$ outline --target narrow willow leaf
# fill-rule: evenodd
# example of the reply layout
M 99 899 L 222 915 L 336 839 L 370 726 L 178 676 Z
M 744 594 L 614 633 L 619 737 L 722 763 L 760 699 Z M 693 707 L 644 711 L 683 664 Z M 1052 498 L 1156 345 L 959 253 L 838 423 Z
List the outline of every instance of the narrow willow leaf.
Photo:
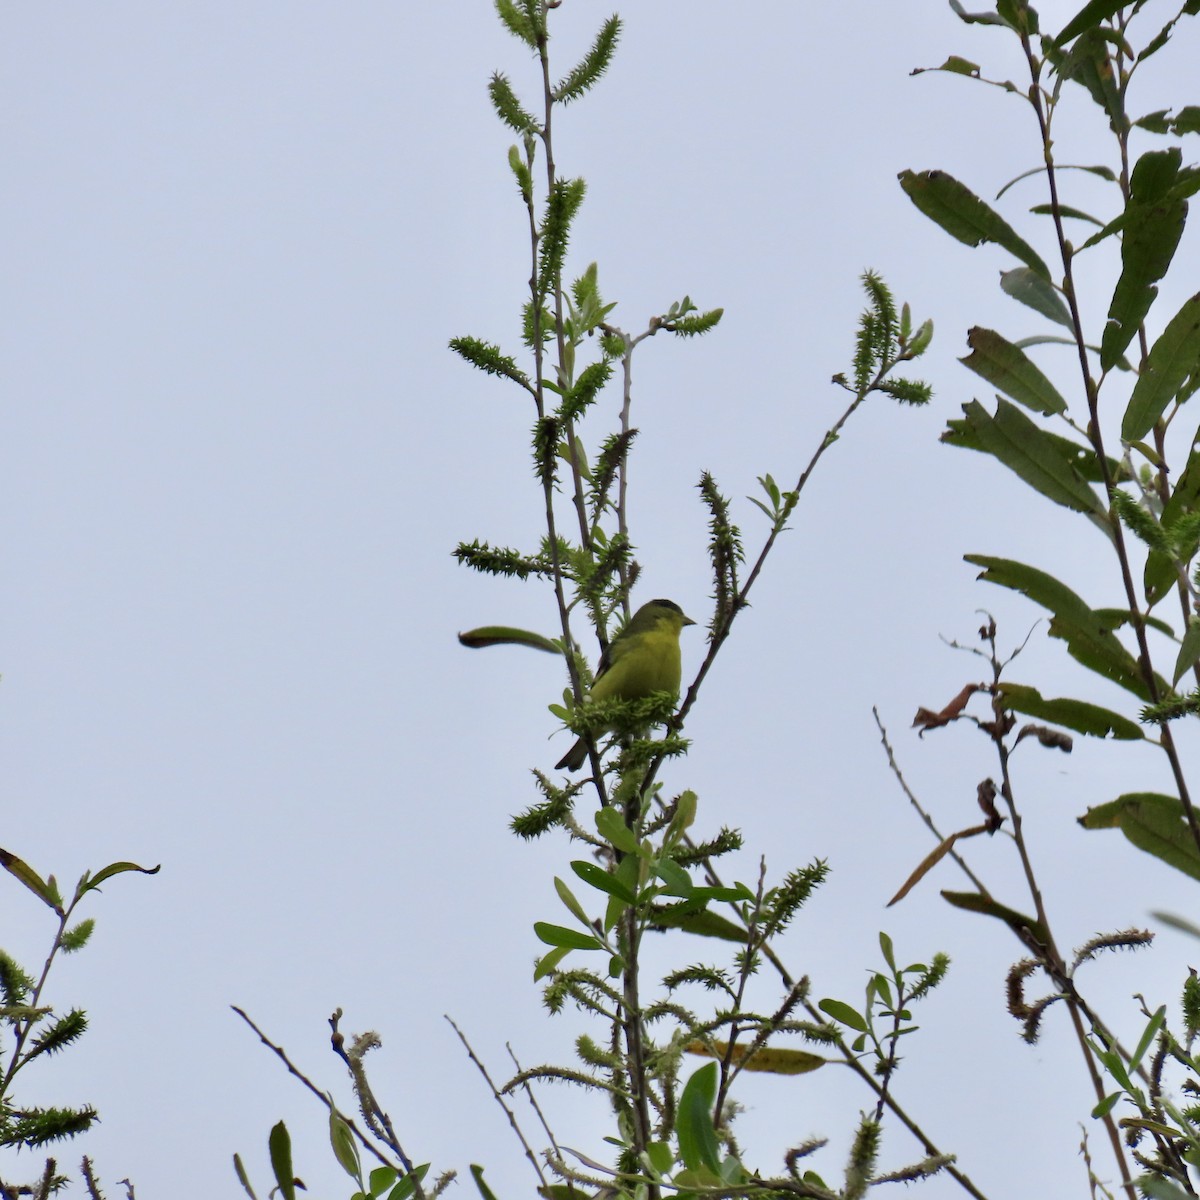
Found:
M 1067 586 L 1045 572 L 1015 561 L 978 555 L 965 555 L 965 560 L 985 568 L 980 579 L 1019 591 L 1052 613 L 1049 632 L 1067 643 L 1068 652 L 1089 669 L 1117 684 L 1147 702 L 1152 700 L 1150 689 L 1142 676 L 1137 662 L 1112 632 L 1112 627 Z M 1169 694 L 1170 690 L 1165 681 L 1155 676 L 1160 697 Z
M 840 1000 L 827 998 L 820 1001 L 818 1006 L 820 1010 L 833 1019 L 857 1032 L 866 1032 L 868 1028 L 865 1018 L 855 1009 L 850 1005 Z
M 747 1045 L 734 1045 L 731 1055 L 728 1042 L 715 1040 L 710 1044 L 695 1039 L 684 1046 L 685 1051 L 692 1054 L 723 1060 L 728 1055 L 730 1060 L 740 1066 L 743 1070 L 784 1075 L 795 1075 L 809 1073 L 825 1065 L 828 1060 L 821 1056 L 807 1051 L 774 1047 L 761 1047 L 750 1054 L 751 1047 Z
M 1031 410 L 1047 415 L 1059 414 L 1066 411 L 1067 404 L 1043 373 L 1023 351 L 992 330 L 977 326 L 968 331 L 968 342 L 973 353 L 959 360 L 967 367 Z
M 493 1192 L 483 1179 L 483 1174 L 484 1168 L 477 1164 L 471 1164 L 469 1169 L 482 1199 L 483 1200 L 497 1200 Z
M 748 934 L 745 928 L 719 914 L 702 909 L 698 911 L 689 904 L 667 907 L 657 907 L 651 912 L 650 927 L 658 929 L 675 928 L 700 936 L 717 938 L 739 944 L 745 944 Z
M 1038 940 L 1044 942 L 1048 940 L 1045 928 L 1034 918 L 1001 904 L 990 897 L 975 893 L 968 893 L 949 891 L 942 891 L 941 896 L 954 907 L 990 916 L 1003 921 L 1019 936 L 1026 928 Z
M 687 1082 L 679 1099 L 676 1127 L 680 1156 L 687 1167 L 693 1170 L 705 1168 L 714 1172 L 719 1171 L 720 1161 L 719 1148 L 713 1124 L 713 1113 L 716 1097 L 718 1066 L 714 1061 L 698 1069 Z
M 629 854 L 641 854 L 641 849 L 636 837 L 626 824 L 620 813 L 610 806 L 597 811 L 595 818 L 596 827 L 601 836 L 617 849 Z
M 1133 391 L 1122 422 L 1122 440 L 1133 442 L 1146 437 L 1189 378 L 1200 374 L 1200 292 L 1187 299 L 1151 348 Z
M 534 931 L 539 940 L 545 944 L 556 948 L 586 950 L 600 950 L 602 946 L 597 937 L 547 922 L 535 922 Z
M 459 643 L 470 648 L 480 648 L 505 644 L 522 645 L 554 654 L 562 654 L 560 646 L 554 641 L 536 633 L 512 627 L 494 626 L 486 626 L 458 634 Z
M 397 1172 L 389 1166 L 380 1166 L 369 1173 L 368 1180 L 371 1196 L 376 1197 L 381 1196 L 395 1181 L 397 1177 Z
M 1132 1072 L 1137 1070 L 1150 1047 L 1157 1037 L 1165 1021 L 1165 1006 L 1160 1006 L 1155 1012 L 1148 1023 L 1129 1062 L 1129 1070 Z
M 1194 879 L 1200 880 L 1200 852 L 1193 837 L 1181 802 L 1175 797 L 1154 793 L 1127 793 L 1110 802 L 1089 809 L 1078 821 L 1087 830 L 1118 828 L 1133 845 Z
M 560 899 L 570 912 L 587 928 L 591 930 L 591 921 L 580 903 L 570 890 L 566 883 L 556 876 L 553 881 Z
M 233 1157 L 234 1169 L 238 1179 L 251 1200 L 257 1200 L 257 1196 L 252 1187 L 239 1154 L 235 1153 Z
M 1055 206 L 1048 204 L 1040 204 L 1031 207 L 1029 211 L 1034 215 L 1052 215 L 1056 213 L 1061 217 L 1079 220 L 1089 223 L 1103 230 L 1105 223 L 1093 215 L 1076 208 L 1064 205 Z
M 337 1160 L 347 1174 L 357 1181 L 361 1178 L 361 1163 L 355 1141 L 349 1125 L 333 1105 L 330 1096 L 329 1131 L 330 1143 Z
M 1160 522 L 1169 532 L 1191 514 L 1200 511 L 1200 444 L 1195 444 L 1192 449 L 1185 467 L 1177 479 L 1161 515 Z M 1176 566 L 1169 556 L 1152 552 L 1147 557 L 1143 578 L 1144 592 L 1148 602 L 1152 607 L 1173 590 L 1178 579 Z M 1180 558 L 1186 562 L 1195 554 L 1197 546 L 1195 542 L 1178 546 Z
M 687 899 L 695 889 L 695 884 L 687 872 L 676 863 L 669 859 L 661 859 L 653 865 L 654 871 L 663 882 L 667 894 Z
M 157 874 L 161 869 L 161 864 L 151 868 L 144 868 L 135 863 L 122 861 L 113 863 L 103 868 L 93 876 L 86 875 L 81 879 L 77 889 L 77 896 L 81 896 L 88 891 L 98 888 L 101 884 L 110 878 L 123 873 L 136 872 L 151 875 Z
M 1168 150 L 1147 152 L 1138 160 L 1131 177 L 1131 198 L 1127 206 L 1121 247 L 1122 272 L 1115 287 L 1101 344 L 1101 366 L 1106 370 L 1114 366 L 1135 335 L 1158 293 L 1156 284 L 1168 270 L 1182 234 L 1188 203 L 1173 190 L 1179 171 L 1181 155 L 1177 146 Z
M 1086 30 L 1094 28 L 1123 8 L 1128 7 L 1128 0 L 1091 0 L 1068 22 L 1054 39 L 1055 46 L 1063 46 Z
M 1085 702 L 1069 698 L 1044 699 L 1038 690 L 1029 686 L 1006 682 L 999 685 L 998 695 L 1002 706 L 1007 710 L 1048 721 L 1085 735 L 1100 737 L 1111 736 L 1119 740 L 1138 740 L 1144 737 L 1143 729 L 1134 721 L 1110 710 Z
M 1041 258 L 993 209 L 956 179 L 942 171 L 926 171 L 918 174 L 906 169 L 899 174 L 900 185 L 918 209 L 958 240 L 974 247 L 986 242 L 997 244 L 1008 250 L 1043 278 L 1049 281 L 1051 273 Z
M 271 1130 L 269 1136 L 269 1151 L 272 1168 L 280 1194 L 284 1200 L 295 1200 L 296 1188 L 292 1161 L 290 1137 L 284 1121 L 280 1121 Z
M 976 77 L 980 75 L 980 68 L 978 64 L 956 55 L 950 55 L 942 65 L 936 68 L 928 69 Z
M 991 454 L 1037 491 L 1058 504 L 1105 519 L 1106 509 L 1097 494 L 1076 468 L 1061 443 L 1072 444 L 1043 430 L 1016 407 L 1000 399 L 994 417 L 977 400 L 963 406 L 964 420 L 950 423 L 956 437 L 943 436 L 943 440 Z
M 0 848 L 0 865 L 21 882 L 50 907 L 57 909 L 61 902 L 57 894 L 57 889 L 49 882 L 42 879 L 35 870 L 15 855 Z
M 1004 26 L 1008 24 L 1005 20 L 994 12 L 970 12 L 966 11 L 959 0 L 949 0 L 952 10 L 966 23 L 992 24 Z
M 1079 476 L 1090 483 L 1103 483 L 1103 478 L 1097 457 L 1091 448 L 1038 427 L 1043 440 L 1054 445 L 1059 456 L 1070 465 Z M 947 428 L 942 434 L 940 440 L 947 445 L 984 452 L 991 452 L 986 449 L 969 420 L 953 419 L 947 422 Z M 1123 474 L 1120 462 L 1110 457 L 1107 460 L 1110 478 L 1120 480 Z M 987 415 L 981 404 L 980 409 Z
M 637 897 L 624 882 L 615 875 L 606 871 L 594 863 L 584 860 L 571 861 L 571 868 L 579 877 L 595 889 L 616 897 L 628 904 L 634 903 Z
M 887 907 L 891 907 L 903 900 L 920 881 L 951 851 L 959 840 L 984 834 L 993 834 L 998 826 L 998 817 L 996 822 L 991 821 L 954 832 L 944 837 L 921 861 L 887 903 Z
M 570 947 L 560 947 L 552 950 L 536 961 L 533 979 L 535 983 L 551 975 L 560 963 L 570 952 Z
M 1001 287 L 1004 292 L 1028 307 L 1064 327 L 1071 328 L 1071 318 L 1069 310 L 1060 293 L 1052 284 L 1027 267 L 1019 267 L 1001 273 Z
M 1181 645 L 1172 676 L 1172 683 L 1177 684 L 1183 675 L 1194 668 L 1200 660 L 1200 618 L 1193 616 L 1189 620 Z

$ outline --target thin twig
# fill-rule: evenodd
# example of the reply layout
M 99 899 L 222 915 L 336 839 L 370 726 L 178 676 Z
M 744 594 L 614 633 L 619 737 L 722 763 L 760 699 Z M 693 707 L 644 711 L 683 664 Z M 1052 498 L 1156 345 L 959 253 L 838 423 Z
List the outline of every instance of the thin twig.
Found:
M 257 1034 L 262 1043 L 275 1053 L 293 1076 L 297 1079 L 331 1112 L 337 1111 L 327 1096 L 292 1062 L 283 1048 L 270 1040 L 248 1015 L 238 1005 L 231 1005 L 232 1010 Z M 363 1147 L 376 1157 L 382 1165 L 397 1169 L 396 1164 L 390 1161 L 381 1153 L 372 1140 L 366 1137 L 351 1118 L 339 1112 L 339 1116 L 359 1141 Z
M 522 1146 L 526 1157 L 531 1164 L 543 1188 L 548 1186 L 548 1180 L 536 1156 L 519 1125 L 514 1113 L 497 1088 L 485 1065 L 476 1054 L 463 1032 L 448 1014 L 443 1014 L 445 1020 L 449 1023 L 464 1047 L 471 1061 L 480 1072 L 492 1093 L 493 1097 L 503 1110 L 515 1135 Z
M 541 1109 L 531 1085 L 527 1082 L 524 1089 L 528 1100 L 536 1115 L 551 1145 L 556 1152 L 560 1150 L 558 1142 Z M 506 1043 L 506 1048 L 519 1075 L 525 1072 L 517 1057 L 510 1043 Z
M 872 714 L 881 736 L 881 741 L 886 753 L 889 766 L 903 792 L 923 821 L 940 844 L 946 841 L 945 836 L 941 834 L 932 818 L 909 787 L 898 764 L 885 727 L 880 718 L 877 707 L 872 706 Z M 982 896 L 989 894 L 986 888 L 957 851 L 952 848 L 947 852 L 975 886 Z

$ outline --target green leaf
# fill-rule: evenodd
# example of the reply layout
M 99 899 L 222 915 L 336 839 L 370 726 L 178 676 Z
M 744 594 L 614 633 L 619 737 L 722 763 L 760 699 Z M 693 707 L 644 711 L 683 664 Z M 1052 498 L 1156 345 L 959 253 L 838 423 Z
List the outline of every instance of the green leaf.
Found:
M 1054 40 L 1054 44 L 1061 47 L 1086 30 L 1097 26 L 1123 8 L 1128 7 L 1129 0 L 1091 0 L 1066 24 Z
M 496 1200 L 495 1195 L 483 1179 L 483 1173 L 484 1169 L 481 1165 L 475 1164 L 471 1164 L 469 1169 L 483 1200 Z
M 604 807 L 597 812 L 595 818 L 596 829 L 604 839 L 617 849 L 628 854 L 642 854 L 641 848 L 636 837 L 626 824 L 621 814 L 613 807 Z
M 1025 406 L 1044 415 L 1055 415 L 1066 411 L 1067 404 L 1048 379 L 1023 351 L 994 331 L 976 325 L 969 332 L 967 341 L 973 352 L 960 360 L 964 365 Z
M 389 1166 L 381 1166 L 371 1171 L 368 1177 L 369 1187 L 371 1196 L 381 1196 L 384 1191 L 391 1187 L 397 1176 L 397 1172 Z
M 697 903 L 714 901 L 735 903 L 753 901 L 754 893 L 744 884 L 739 883 L 732 887 L 702 887 L 693 885 L 691 889 L 687 894 L 690 900 Z
M 1137 441 L 1147 436 L 1167 407 L 1190 378 L 1200 373 L 1200 292 L 1187 300 L 1154 343 L 1134 387 L 1122 424 L 1122 438 L 1126 441 Z
M 504 644 L 521 645 L 558 655 L 563 652 L 557 642 L 536 633 L 512 627 L 496 626 L 486 626 L 458 634 L 458 639 L 461 644 L 469 648 L 481 648 Z
M 61 900 L 57 893 L 57 889 L 43 879 L 27 864 L 15 855 L 0 848 L 0 865 L 22 883 L 40 899 L 53 909 L 58 910 L 61 905 Z
M 1186 466 L 1178 477 L 1161 514 L 1160 523 L 1169 532 L 1175 529 L 1192 514 L 1200 510 L 1200 444 L 1192 447 Z M 1144 571 L 1143 583 L 1146 599 L 1153 606 L 1173 590 L 1178 579 L 1176 567 L 1170 556 L 1152 551 L 1148 556 Z M 1197 540 L 1184 544 L 1177 535 L 1172 539 L 1178 543 L 1179 557 L 1184 563 L 1193 557 L 1197 549 Z
M 1193 837 L 1181 802 L 1174 797 L 1156 793 L 1127 793 L 1105 804 L 1089 808 L 1079 822 L 1086 830 L 1118 828 L 1133 845 L 1194 879 L 1200 880 L 1200 852 Z
M 1157 1037 L 1165 1022 L 1166 1006 L 1160 1006 L 1152 1016 L 1145 1029 L 1134 1052 L 1129 1064 L 1129 1071 L 1136 1072 L 1146 1053 L 1151 1045 Z
M 583 860 L 571 861 L 570 867 L 578 876 L 595 889 L 616 897 L 628 904 L 636 903 L 636 895 L 615 875 L 603 869 L 594 863 Z
M 1055 578 L 1035 568 L 1010 560 L 978 555 L 966 555 L 964 560 L 985 568 L 979 578 L 1021 592 L 1053 614 L 1049 629 L 1050 634 L 1065 641 L 1070 654 L 1090 670 L 1115 683 L 1147 702 L 1152 700 L 1150 689 L 1142 676 L 1137 662 L 1111 631 L 1111 627 L 1074 592 Z M 1167 695 L 1171 689 L 1156 675 L 1160 696 Z
M 979 65 L 957 55 L 950 55 L 942 65 L 934 69 L 951 73 L 955 73 L 974 77 L 978 77 L 980 70 Z
M 944 890 L 940 893 L 946 901 L 955 907 L 993 917 L 1002 921 L 1020 937 L 1023 929 L 1028 929 L 1038 941 L 1045 943 L 1048 939 L 1046 929 L 1034 918 L 1003 905 L 991 898 L 974 892 L 965 893 Z
M 1111 370 L 1134 337 L 1158 293 L 1156 283 L 1166 273 L 1182 235 L 1188 204 L 1175 187 L 1181 158 L 1178 146 L 1167 150 L 1146 152 L 1138 161 L 1131 176 L 1131 196 L 1124 214 L 1122 246 L 1122 270 L 1109 307 L 1108 320 L 1101 341 L 1101 364 L 1104 370 Z
M 387 1200 L 405 1200 L 414 1193 L 418 1182 L 423 1180 L 429 1169 L 430 1164 L 427 1163 L 414 1167 L 412 1171 L 404 1174 L 399 1180 L 389 1194 Z M 376 1172 L 372 1172 L 373 1179 Z
M 1048 281 L 1051 275 L 1045 263 L 994 210 L 957 180 L 943 171 L 927 171 L 918 174 L 907 169 L 899 174 L 900 185 L 918 209 L 958 240 L 973 247 L 989 241 L 1006 249 Z
M 279 1191 L 284 1200 L 295 1200 L 296 1195 L 295 1179 L 292 1162 L 290 1139 L 285 1123 L 281 1120 L 270 1131 L 268 1144 L 271 1164 Z
M 81 896 L 87 892 L 97 888 L 108 879 L 120 874 L 130 872 L 137 872 L 149 875 L 157 874 L 161 869 L 161 864 L 153 868 L 143 868 L 133 862 L 114 862 L 103 868 L 94 876 L 85 875 L 81 880 L 77 892 L 77 896 Z
M 1036 215 L 1053 215 L 1057 212 L 1059 216 L 1083 221 L 1104 229 L 1104 223 L 1092 215 L 1079 209 L 1064 205 L 1039 204 L 1030 208 L 1030 213 Z
M 558 947 L 544 955 L 536 961 L 533 979 L 535 983 L 551 975 L 560 963 L 570 952 L 570 947 Z
M 718 1075 L 718 1064 L 711 1062 L 698 1069 L 687 1082 L 679 1099 L 676 1130 L 681 1158 L 687 1168 L 694 1170 L 707 1169 L 715 1173 L 720 1169 L 719 1147 L 713 1124 Z
M 656 1141 L 648 1144 L 645 1152 L 646 1158 L 656 1174 L 660 1177 L 664 1176 L 669 1172 L 675 1161 L 674 1153 L 667 1142 Z
M 339 1164 L 355 1180 L 361 1182 L 361 1164 L 351 1129 L 345 1120 L 332 1105 L 332 1098 L 329 1097 L 330 1103 L 329 1128 L 330 1143 Z
M 235 1172 L 239 1181 L 250 1198 L 250 1200 L 257 1200 L 257 1197 L 252 1187 L 239 1154 L 235 1153 L 233 1156 L 233 1161 Z
M 584 909 L 565 883 L 559 877 L 554 877 L 554 885 L 559 897 L 570 912 L 586 927 L 591 928 L 591 921 Z
M 896 970 L 893 942 L 891 937 L 885 931 L 880 931 L 879 936 L 880 949 L 886 963 L 893 972 Z
M 691 790 L 685 790 L 677 798 L 675 802 L 675 809 L 664 838 L 664 845 L 668 847 L 675 845 L 695 821 L 697 809 L 697 797 L 695 792 Z
M 1118 740 L 1138 740 L 1144 737 L 1143 729 L 1135 722 L 1110 710 L 1085 702 L 1068 698 L 1044 699 L 1034 687 L 1005 682 L 999 685 L 998 694 L 1001 704 L 1005 709 L 1059 725 L 1079 733 L 1103 738 L 1111 735 Z
M 1007 26 L 1008 22 L 994 12 L 967 12 L 962 5 L 959 0 L 949 0 L 950 6 L 955 13 L 966 23 L 971 24 L 977 23 L 982 24 L 991 24 Z
M 864 1017 L 852 1006 L 842 1001 L 835 999 L 822 999 L 819 1003 L 818 1008 L 836 1021 L 858 1032 L 867 1032 L 868 1025 Z
M 722 916 L 704 909 L 697 910 L 689 903 L 683 905 L 655 907 L 651 915 L 651 927 L 657 929 L 676 928 L 698 936 L 711 937 L 742 944 L 746 943 L 747 933 L 746 928 Z
M 534 931 L 540 941 L 553 947 L 568 949 L 589 950 L 598 950 L 604 948 L 596 935 L 588 935 L 578 931 L 546 922 L 535 922 Z
M 673 895 L 684 898 L 689 897 L 695 888 L 695 884 L 687 872 L 676 863 L 669 859 L 660 859 L 654 863 L 654 871 L 665 884 L 667 893 Z
M 1177 684 L 1183 675 L 1194 667 L 1200 659 L 1200 619 L 1194 615 L 1189 617 L 1187 627 L 1183 637 L 1173 673 L 1172 684 Z
M 977 400 L 963 406 L 964 420 L 952 422 L 942 441 L 990 454 L 1037 491 L 1058 504 L 1107 520 L 1107 512 L 1099 497 L 1075 466 L 1075 444 L 1047 432 L 1006 401 L 999 399 L 994 417 Z
M 1070 465 L 1077 474 L 1089 483 L 1103 483 L 1098 457 L 1090 448 L 1039 427 L 1040 440 L 1052 444 L 1060 457 Z M 969 420 L 953 419 L 947 422 L 947 428 L 942 434 L 940 440 L 945 444 L 961 448 L 990 453 Z M 1120 461 L 1107 456 L 1110 478 L 1119 481 L 1123 475 Z M 979 411 L 989 421 L 993 420 L 979 404 Z
M 1191 1195 L 1176 1184 L 1164 1178 L 1144 1175 L 1137 1180 L 1137 1187 L 1151 1200 L 1191 1200 Z
M 1001 287 L 1004 292 L 1021 303 L 1053 321 L 1069 329 L 1072 325 L 1070 312 L 1060 293 L 1050 282 L 1028 267 L 1017 267 L 1001 273 Z

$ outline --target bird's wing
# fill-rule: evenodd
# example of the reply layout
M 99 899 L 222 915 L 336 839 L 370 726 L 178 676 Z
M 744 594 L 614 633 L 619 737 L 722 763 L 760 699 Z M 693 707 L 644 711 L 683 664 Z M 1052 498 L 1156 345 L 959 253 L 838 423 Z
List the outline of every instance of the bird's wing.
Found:
M 633 639 L 624 631 L 606 646 L 602 652 L 594 678 L 596 681 L 608 671 L 633 647 Z

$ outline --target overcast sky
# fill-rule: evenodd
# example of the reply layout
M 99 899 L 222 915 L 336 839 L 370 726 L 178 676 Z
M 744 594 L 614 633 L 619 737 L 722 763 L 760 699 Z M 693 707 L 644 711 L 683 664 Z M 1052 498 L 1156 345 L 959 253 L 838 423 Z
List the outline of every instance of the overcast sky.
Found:
M 10 11 L 0 43 L 3 462 L 2 845 L 64 884 L 115 859 L 163 866 L 159 876 L 114 878 L 84 911 L 99 918 L 92 946 L 56 967 L 48 1002 L 88 1009 L 93 1028 L 76 1049 L 33 1070 L 16 1095 L 27 1103 L 95 1103 L 104 1123 L 59 1157 L 92 1153 L 112 1196 L 125 1175 L 148 1197 L 237 1194 L 229 1157 L 240 1150 L 265 1195 L 267 1130 L 286 1118 L 311 1195 L 349 1194 L 326 1146 L 323 1112 L 228 1010 L 239 1003 L 321 1084 L 349 1101 L 325 1022 L 342 1005 L 346 1031 L 379 1030 L 373 1080 L 412 1156 L 441 1170 L 481 1162 L 501 1197 L 528 1194 L 534 1181 L 500 1113 L 442 1017 L 453 1015 L 498 1079 L 509 1071 L 506 1041 L 526 1065 L 569 1058 L 579 1017 L 547 1018 L 531 980 L 533 921 L 562 919 L 551 881 L 579 851 L 558 837 L 525 846 L 506 829 L 568 742 L 547 710 L 565 684 L 561 663 L 527 651 L 461 649 L 457 631 L 496 621 L 556 632 L 550 590 L 471 575 L 449 557 L 459 539 L 535 547 L 542 503 L 527 462 L 531 410 L 519 391 L 470 371 L 445 346 L 466 333 L 516 348 L 528 272 L 525 221 L 484 86 L 497 68 L 529 95 L 534 65 L 484 2 L 59 3 Z M 701 830 L 739 825 L 748 849 L 725 874 L 753 880 L 763 852 L 773 875 L 823 856 L 833 876 L 786 936 L 784 958 L 823 995 L 859 1000 L 884 927 L 906 961 L 951 953 L 952 975 L 924 1008 L 895 1088 L 906 1106 L 990 1196 L 1084 1193 L 1076 1147 L 1092 1101 L 1062 1012 L 1032 1049 L 1003 1010 L 1003 972 L 1022 950 L 1000 925 L 948 909 L 936 890 L 964 885 L 947 864 L 894 911 L 882 907 L 931 844 L 889 775 L 870 713 L 878 705 L 912 784 L 948 830 L 976 822 L 975 785 L 995 769 L 982 739 L 959 727 L 918 740 L 908 727 L 917 706 L 939 707 L 982 670 L 939 639 L 973 640 L 985 604 L 999 617 L 1002 646 L 1020 644 L 1040 613 L 975 579 L 964 552 L 1001 553 L 1057 572 L 1097 606 L 1119 602 L 1100 534 L 1031 497 L 994 462 L 937 444 L 946 420 L 991 391 L 956 362 L 975 323 L 1018 337 L 1045 329 L 995 286 L 1007 255 L 952 242 L 917 213 L 895 183 L 899 170 L 944 167 L 986 198 L 1039 159 L 1028 109 L 997 90 L 911 70 L 958 53 L 1018 79 L 1008 39 L 957 20 L 946 5 L 646 3 L 624 5 L 624 42 L 604 83 L 557 121 L 557 162 L 590 186 L 572 243 L 572 272 L 595 260 L 616 321 L 632 331 L 684 294 L 727 315 L 702 341 L 651 340 L 637 353 L 632 513 L 645 599 L 668 595 L 702 624 L 684 634 L 685 678 L 700 662 L 710 602 L 699 472 L 711 469 L 756 549 L 766 524 L 744 498 L 765 471 L 790 485 L 846 400 L 828 379 L 849 367 L 863 268 L 875 268 L 938 332 L 922 369 L 937 397 L 920 413 L 872 399 L 823 461 L 688 723 L 695 749 L 666 785 L 699 791 Z M 1062 944 L 1148 920 L 1149 909 L 1194 910 L 1194 889 L 1112 835 L 1084 834 L 1073 822 L 1088 805 L 1169 781 L 1153 752 L 1104 743 L 1062 754 L 1021 746 L 1017 780 Z M 816 1168 L 837 1179 L 865 1092 L 831 1070 L 804 1079 L 748 1079 L 739 1130 L 753 1167 L 775 1172 L 786 1147 L 821 1133 L 833 1143 Z M 1137 1036 L 1133 989 L 1173 1002 L 1196 945 L 1168 931 L 1151 954 L 1093 965 L 1080 982 L 1113 1025 Z M 1090 681 L 1039 625 L 1012 674 L 1019 681 L 1135 711 L 1122 695 Z M 0 945 L 38 970 L 55 928 L 30 893 L 0 878 Z M 1196 28 L 1184 27 L 1135 109 L 1195 103 Z M 564 1143 L 600 1156 L 604 1111 L 561 1090 L 543 1097 Z M 570 0 L 554 16 L 556 63 L 564 74 L 611 8 Z M 1002 836 L 969 851 L 996 896 L 1026 908 L 1011 844 Z M 1058 134 L 1069 162 L 1113 161 L 1083 94 Z M 1194 238 L 1166 295 L 1195 291 Z M 679 942 L 662 964 L 719 956 L 722 948 Z M 1012 221 L 1044 197 L 1032 181 L 1008 196 Z M 889 1131 L 882 1163 L 900 1167 L 918 1154 Z M 1042 4 L 1045 25 L 1062 25 L 1075 3 Z M 1042 365 L 1071 388 L 1068 359 L 1046 354 Z M 1105 310 L 1112 278 L 1089 297 L 1092 319 Z M 0 1172 L 23 1177 L 39 1159 L 23 1154 Z M 1088 182 L 1084 206 L 1113 206 Z M 1047 228 L 1024 225 L 1047 257 Z M 1096 1169 L 1111 1173 L 1094 1125 Z

